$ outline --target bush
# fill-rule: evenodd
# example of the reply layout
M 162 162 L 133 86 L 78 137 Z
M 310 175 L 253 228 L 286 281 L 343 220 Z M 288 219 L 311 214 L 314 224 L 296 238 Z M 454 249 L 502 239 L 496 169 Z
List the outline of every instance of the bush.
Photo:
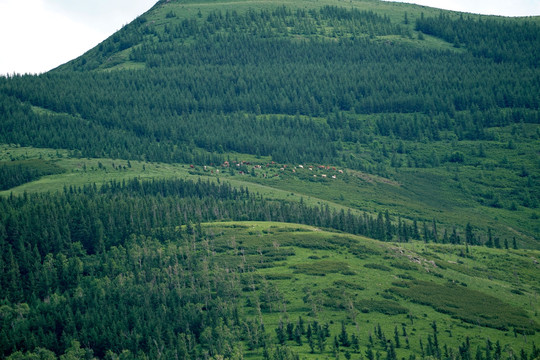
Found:
M 364 265 L 365 268 L 369 268 L 384 271 L 391 271 L 391 269 L 385 265 L 372 263 L 369 263 Z
M 362 290 L 366 289 L 364 287 L 360 285 L 349 281 L 343 280 L 337 280 L 333 282 L 333 285 L 337 287 L 341 287 L 353 290 Z
M 407 283 L 408 286 L 404 287 L 394 284 L 400 287 L 393 287 L 389 290 L 395 293 L 414 302 L 430 306 L 441 313 L 445 313 L 469 323 L 506 331 L 512 328 L 520 329 L 524 331 L 538 331 L 540 327 L 534 320 L 529 318 L 525 312 L 494 297 L 475 290 L 471 290 L 466 287 L 455 284 L 442 285 L 434 283 L 422 281 L 412 281 Z
M 463 163 L 464 161 L 464 156 L 462 152 L 456 151 L 457 152 L 453 152 L 449 157 L 449 161 L 451 162 L 458 163 Z
M 363 299 L 356 302 L 355 306 L 365 313 L 375 311 L 387 315 L 392 315 L 405 314 L 409 312 L 409 310 L 401 305 L 394 301 L 388 300 L 381 300 Z
M 418 267 L 414 264 L 410 262 L 396 261 L 395 262 L 391 262 L 390 265 L 391 266 L 398 269 L 405 270 L 418 270 Z
M 295 273 L 303 273 L 308 275 L 323 276 L 330 273 L 338 273 L 349 270 L 349 265 L 345 262 L 329 260 L 322 260 L 309 263 L 299 264 L 292 267 Z

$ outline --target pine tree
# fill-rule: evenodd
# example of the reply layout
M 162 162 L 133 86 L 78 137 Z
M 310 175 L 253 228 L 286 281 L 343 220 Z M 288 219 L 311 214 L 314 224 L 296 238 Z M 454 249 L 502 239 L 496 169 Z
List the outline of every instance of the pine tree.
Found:
M 394 346 L 394 344 L 390 341 L 389 347 L 387 353 L 387 355 L 386 359 L 389 360 L 396 360 L 397 358 Z
M 346 330 L 345 322 L 343 320 L 341 323 L 341 332 L 339 336 L 339 344 L 340 342 L 341 346 L 348 347 L 350 346 L 350 343 L 348 334 Z
M 366 348 L 366 352 L 365 355 L 367 360 L 374 360 L 374 354 L 371 346 L 368 346 L 367 350 Z
M 446 228 L 445 227 L 444 231 L 442 243 L 445 244 L 449 243 L 449 241 L 448 232 Z
M 334 336 L 334 338 L 332 350 L 334 354 L 334 357 L 337 358 L 340 350 L 340 346 L 339 341 L 337 336 Z
M 493 347 L 493 346 L 489 338 L 487 339 L 486 340 L 485 357 L 486 360 L 492 360 L 492 356 L 491 351 Z
M 301 334 L 304 335 L 306 331 L 305 326 L 305 324 L 303 319 L 300 315 L 297 322 L 297 326 L 299 327 L 300 331 Z
M 326 337 L 324 331 L 325 330 L 320 329 L 319 330 L 317 333 L 317 345 L 320 353 L 322 353 L 325 351 L 326 343 Z
M 352 334 L 351 337 L 351 346 L 355 353 L 356 351 L 356 354 L 359 350 L 359 341 L 358 337 L 354 334 Z
M 309 323 L 307 328 L 306 335 L 306 336 L 310 350 L 311 353 L 314 353 L 315 346 L 313 336 L 312 329 L 310 324 Z
M 433 330 L 433 351 L 434 355 L 438 358 L 440 358 L 440 349 L 438 339 L 438 332 L 437 325 L 435 321 L 433 321 L 431 325 Z
M 423 223 L 423 235 L 424 243 L 429 243 L 430 239 L 430 236 L 427 225 L 424 221 Z
M 287 335 L 285 331 L 283 322 L 280 318 L 280 321 L 277 328 L 275 330 L 277 339 L 279 344 L 281 345 L 285 344 L 286 338 L 287 340 Z
M 472 227 L 473 226 L 469 223 L 467 223 L 465 231 L 466 244 L 471 245 L 475 245 L 476 242 Z
M 8 246 L 7 265 L 8 270 L 6 275 L 5 280 L 7 284 L 5 296 L 11 301 L 17 303 L 23 300 L 23 292 L 21 279 L 21 275 L 19 265 L 13 253 L 11 246 Z
M 438 241 L 438 235 L 436 222 L 435 217 L 432 222 L 432 238 L 435 243 L 439 242 Z
M 495 350 L 493 356 L 493 357 L 495 360 L 499 360 L 501 359 L 502 351 L 501 345 L 499 340 L 498 339 L 495 345 Z
M 294 338 L 294 324 L 290 323 L 287 323 L 286 327 L 286 331 L 288 339 L 289 340 L 293 340 Z
M 298 346 L 301 346 L 302 344 L 302 334 L 301 327 L 297 324 L 294 329 L 294 339 Z
M 419 233 L 417 220 L 415 219 L 413 222 L 413 237 L 418 240 L 420 239 L 420 235 Z
M 480 346 L 477 346 L 476 354 L 475 356 L 475 360 L 484 360 Z
M 488 248 L 489 246 L 490 248 L 494 246 L 494 242 L 493 241 L 491 228 L 488 228 L 488 239 L 485 244 Z

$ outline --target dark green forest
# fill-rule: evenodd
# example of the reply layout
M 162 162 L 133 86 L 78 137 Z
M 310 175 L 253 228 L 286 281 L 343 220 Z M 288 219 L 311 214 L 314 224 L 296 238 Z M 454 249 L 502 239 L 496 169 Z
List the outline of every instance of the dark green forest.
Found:
M 472 15 L 375 1 L 263 3 L 220 3 L 159 0 L 153 8 L 80 57 L 44 74 L 0 76 L 0 191 L 0 240 L 0 359 L 339 359 L 535 359 L 539 358 L 538 274 L 540 174 L 540 23 L 537 18 L 509 18 Z M 184 178 L 160 176 L 146 180 L 149 166 L 180 166 Z M 43 181 L 62 185 L 57 191 L 21 191 L 23 185 Z M 129 170 L 141 172 L 126 180 L 99 180 L 104 173 L 116 176 Z M 70 178 L 89 175 L 95 180 L 82 186 L 70 184 Z M 39 149 L 56 150 L 56 158 L 43 159 Z
M 535 22 L 507 28 L 500 23 L 469 19 L 444 22 L 426 18 L 418 21 L 416 27 L 444 38 L 455 35 L 448 29 L 458 29 L 462 44 L 472 42 L 478 26 L 493 37 L 489 45 L 493 51 L 514 54 L 513 47 L 519 48 L 518 57 L 505 61 L 472 45 L 474 51 L 460 52 L 427 49 L 394 41 L 374 41 L 369 37 L 387 35 L 406 36 L 408 29 L 374 13 L 325 7 L 316 12 L 280 8 L 273 11 L 251 11 L 245 14 L 213 12 L 204 19 L 184 20 L 177 25 L 156 29 L 140 18 L 100 45 L 89 61 L 86 56 L 40 77 L 16 76 L 1 79 L 2 111 L 2 142 L 29 146 L 76 149 L 84 156 L 100 156 L 170 162 L 203 162 L 230 151 L 268 156 L 279 162 L 328 162 L 363 170 L 343 145 L 348 142 L 369 145 L 373 135 L 391 136 L 397 140 L 434 141 L 451 131 L 459 139 L 490 139 L 489 128 L 520 123 L 539 124 L 539 79 L 537 68 L 540 28 Z M 130 60 L 147 65 L 145 71 L 90 71 L 112 54 L 131 46 Z M 29 104 L 49 111 L 36 114 Z M 307 115 L 310 119 L 301 121 L 294 115 Z M 372 114 L 366 120 L 356 114 Z M 441 28 L 429 27 L 436 22 Z M 263 118 L 260 114 L 276 115 Z M 475 38 L 485 46 L 485 41 Z

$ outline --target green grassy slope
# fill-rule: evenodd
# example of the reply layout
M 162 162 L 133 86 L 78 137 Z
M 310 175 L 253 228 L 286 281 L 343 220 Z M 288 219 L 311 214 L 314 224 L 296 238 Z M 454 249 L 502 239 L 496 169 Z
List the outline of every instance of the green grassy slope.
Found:
M 280 323 L 296 325 L 300 317 L 307 324 L 316 321 L 330 324 L 332 334 L 339 334 L 343 321 L 350 336 L 354 333 L 360 340 L 360 349 L 355 351 L 350 347 L 341 347 L 341 354 L 348 352 L 365 354 L 369 344 L 369 336 L 375 338 L 374 351 L 384 348 L 375 336 L 379 325 L 386 337 L 394 339 L 394 328 L 397 326 L 402 346 L 396 350 L 399 358 L 420 353 L 420 339 L 426 345 L 434 320 L 437 324 L 439 343 L 455 349 L 464 342 L 467 336 L 472 340 L 472 348 L 483 347 L 487 337 L 494 343 L 509 344 L 507 351 L 518 344 L 525 344 L 525 335 L 514 338 L 513 329 L 522 327 L 531 330 L 538 327 L 538 303 L 534 294 L 539 290 L 535 278 L 538 271 L 537 252 L 511 252 L 476 248 L 463 258 L 460 254 L 466 249 L 438 245 L 412 244 L 386 244 L 359 237 L 322 231 L 315 228 L 292 224 L 272 223 L 237 222 L 204 224 L 204 228 L 209 235 L 208 245 L 229 268 L 252 269 L 242 279 L 247 314 L 264 322 L 266 329 L 272 332 Z M 332 354 L 333 338 L 328 339 L 326 351 L 311 354 L 306 338 L 302 335 L 302 346 L 293 340 L 285 341 L 303 358 L 318 358 Z M 262 356 L 262 348 L 248 353 L 248 358 Z M 506 271 L 510 263 L 514 273 Z

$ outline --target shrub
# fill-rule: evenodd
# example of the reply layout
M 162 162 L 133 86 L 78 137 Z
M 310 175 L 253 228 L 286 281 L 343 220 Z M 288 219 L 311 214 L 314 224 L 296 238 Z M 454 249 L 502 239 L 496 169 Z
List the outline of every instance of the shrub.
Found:
M 353 290 L 362 290 L 366 289 L 364 287 L 360 285 L 349 281 L 343 280 L 337 280 L 333 282 L 333 285 L 337 287 L 341 287 Z
M 349 270 L 349 265 L 345 262 L 329 260 L 321 260 L 309 263 L 305 263 L 292 266 L 293 269 L 295 269 L 294 273 L 303 273 L 308 275 L 323 276 L 330 273 L 337 273 Z
M 391 271 L 391 269 L 385 265 L 372 263 L 367 263 L 369 264 L 365 264 L 364 267 L 367 268 L 375 269 L 383 271 Z
M 414 302 L 430 306 L 441 313 L 445 313 L 469 323 L 482 326 L 494 328 L 505 331 L 514 328 L 525 331 L 538 331 L 540 327 L 534 320 L 530 319 L 524 311 L 506 303 L 497 298 L 475 290 L 471 290 L 466 287 L 455 284 L 440 285 L 436 283 L 421 281 L 409 281 L 406 287 L 393 287 L 389 290 L 395 293 Z
M 398 269 L 405 270 L 413 270 L 413 271 L 418 269 L 418 267 L 414 264 L 410 262 L 396 261 L 395 262 L 391 262 L 390 265 L 391 266 Z
M 410 311 L 396 302 L 395 301 L 387 300 L 362 299 L 356 302 L 355 306 L 365 313 L 375 311 L 387 315 L 392 315 L 405 314 Z

